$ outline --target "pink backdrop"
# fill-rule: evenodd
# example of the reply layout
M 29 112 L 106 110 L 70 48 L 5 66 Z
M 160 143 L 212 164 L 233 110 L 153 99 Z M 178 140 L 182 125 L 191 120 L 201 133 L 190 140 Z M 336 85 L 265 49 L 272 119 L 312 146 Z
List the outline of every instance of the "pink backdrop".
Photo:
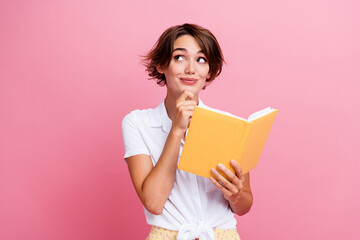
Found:
M 148 231 L 141 204 L 133 188 L 124 162 L 120 123 L 125 114 L 136 108 L 154 107 L 164 98 L 165 90 L 148 81 L 138 56 L 149 50 L 163 31 L 170 26 L 187 22 L 200 24 L 212 30 L 222 46 L 227 63 L 222 75 L 200 95 L 206 104 L 244 117 L 269 105 L 280 110 L 258 166 L 251 174 L 251 183 L 255 199 L 251 213 L 238 218 L 238 228 L 242 239 L 360 239 L 359 135 L 360 107 L 360 22 L 358 1 L 323 0 L 301 1 L 220 1 L 180 1 L 75 1 L 71 0 L 47 1 L 43 0 L 23 1 L 1 0 L 0 8 L 0 240 L 11 240 L 144 239 Z

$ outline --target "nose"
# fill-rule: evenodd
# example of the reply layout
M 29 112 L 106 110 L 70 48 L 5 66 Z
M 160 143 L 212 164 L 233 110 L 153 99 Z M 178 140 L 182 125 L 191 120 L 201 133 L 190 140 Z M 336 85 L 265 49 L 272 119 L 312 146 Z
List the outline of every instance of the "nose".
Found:
M 194 62 L 195 61 L 192 60 L 188 61 L 188 62 L 186 66 L 185 73 L 188 74 L 194 74 L 195 72 L 195 67 Z

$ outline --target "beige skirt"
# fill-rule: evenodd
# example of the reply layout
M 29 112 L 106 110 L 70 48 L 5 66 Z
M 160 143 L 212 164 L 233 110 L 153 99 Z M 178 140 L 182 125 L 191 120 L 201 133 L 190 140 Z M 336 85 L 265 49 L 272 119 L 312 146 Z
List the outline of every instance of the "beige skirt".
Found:
M 152 227 L 148 236 L 145 240 L 176 240 L 177 232 L 177 231 L 170 230 L 163 228 L 155 226 L 152 226 Z M 215 240 L 240 240 L 240 238 L 238 234 L 236 229 L 218 229 L 214 228 L 213 231 L 214 229 Z

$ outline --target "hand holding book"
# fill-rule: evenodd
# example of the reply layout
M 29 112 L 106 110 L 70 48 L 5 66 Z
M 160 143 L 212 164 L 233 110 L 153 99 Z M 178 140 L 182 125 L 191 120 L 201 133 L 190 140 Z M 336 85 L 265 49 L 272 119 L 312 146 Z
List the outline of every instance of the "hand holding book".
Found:
M 219 163 L 217 167 L 218 169 L 217 171 L 214 167 L 211 171 L 212 174 L 215 178 L 210 177 L 210 179 L 213 183 L 215 185 L 221 190 L 223 191 L 225 197 L 229 202 L 230 200 L 234 201 L 237 199 L 227 199 L 232 197 L 232 193 L 236 193 L 242 189 L 244 180 L 245 180 L 244 175 L 242 172 L 240 165 L 234 160 L 232 160 L 231 163 L 232 166 L 235 171 L 235 173 L 234 173 L 225 167 L 224 165 L 220 164 Z

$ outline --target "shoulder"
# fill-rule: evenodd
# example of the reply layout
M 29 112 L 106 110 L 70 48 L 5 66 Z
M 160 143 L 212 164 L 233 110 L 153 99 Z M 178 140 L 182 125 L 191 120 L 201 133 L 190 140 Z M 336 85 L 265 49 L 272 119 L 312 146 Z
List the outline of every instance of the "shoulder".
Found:
M 134 121 L 140 118 L 146 118 L 146 116 L 147 116 L 149 112 L 148 109 L 145 109 L 141 110 L 137 109 L 132 111 L 126 115 L 125 116 L 122 121 L 122 122 L 127 121 Z
M 125 116 L 122 120 L 122 126 L 123 128 L 129 125 L 131 125 L 135 126 L 141 124 L 143 125 L 144 124 L 148 123 L 154 113 L 155 109 L 156 108 L 149 108 L 147 109 L 137 109 L 132 111 Z

